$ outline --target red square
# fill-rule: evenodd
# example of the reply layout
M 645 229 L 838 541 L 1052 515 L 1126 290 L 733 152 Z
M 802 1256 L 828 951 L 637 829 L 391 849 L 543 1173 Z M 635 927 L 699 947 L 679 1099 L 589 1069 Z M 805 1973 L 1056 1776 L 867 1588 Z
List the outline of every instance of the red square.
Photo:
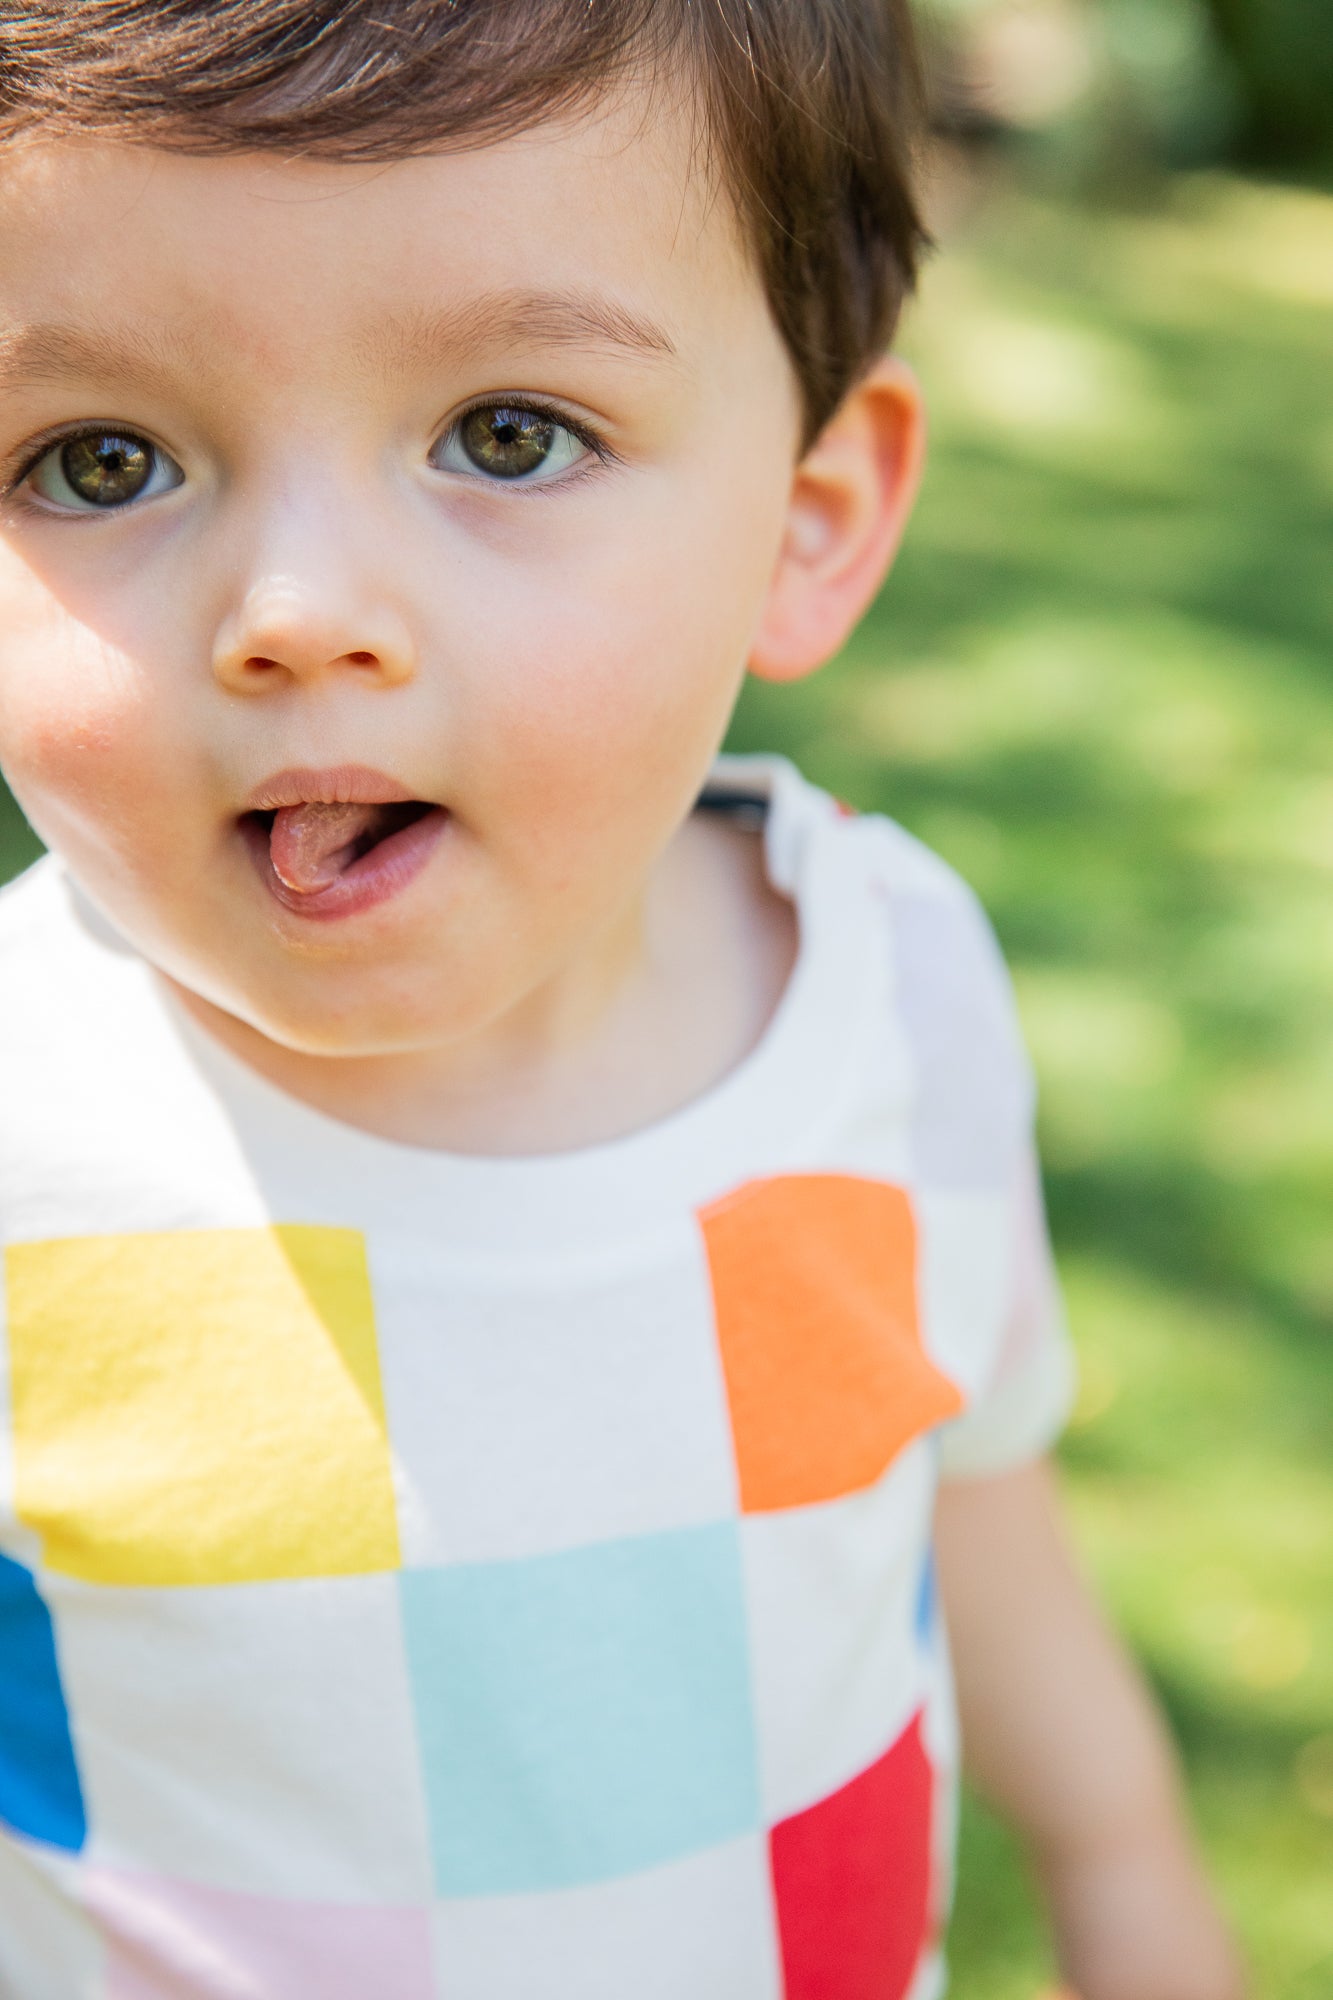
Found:
M 786 2000 L 904 2000 L 931 1932 L 933 1816 L 933 1777 L 918 1716 L 884 1756 L 835 1793 L 773 1827 L 769 1840 L 784 1969 Z

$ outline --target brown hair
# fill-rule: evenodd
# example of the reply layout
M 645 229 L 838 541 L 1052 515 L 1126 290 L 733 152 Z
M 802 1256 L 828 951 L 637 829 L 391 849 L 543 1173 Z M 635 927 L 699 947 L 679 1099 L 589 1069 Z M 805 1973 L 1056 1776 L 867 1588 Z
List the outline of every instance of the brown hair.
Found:
M 351 161 L 381 160 L 504 136 L 588 101 L 630 69 L 669 65 L 696 82 L 707 142 L 752 243 L 772 311 L 802 386 L 809 438 L 814 436 L 891 336 L 925 239 L 911 184 L 922 97 L 907 0 L 205 0 L 0 0 L 0 140 L 34 129 L 107 135 L 191 151 L 269 151 Z

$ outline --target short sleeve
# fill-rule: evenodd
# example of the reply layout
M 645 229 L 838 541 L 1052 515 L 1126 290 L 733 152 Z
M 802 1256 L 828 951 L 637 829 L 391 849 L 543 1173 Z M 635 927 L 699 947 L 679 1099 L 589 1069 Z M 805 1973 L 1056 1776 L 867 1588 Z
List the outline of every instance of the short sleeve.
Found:
M 944 1477 L 993 1475 L 1038 1455 L 1054 1441 L 1067 1417 L 1075 1382 L 1072 1359 L 1049 1242 L 1034 1137 L 1035 1088 L 1006 966 L 990 923 L 975 896 L 947 866 L 896 827 L 882 841 L 893 945 L 895 1007 L 910 1080 L 910 1180 L 923 1243 L 923 1311 L 927 1344 L 964 1394 L 964 1411 L 940 1431 L 941 1472 Z
M 941 1477 L 979 1477 L 1001 1473 L 1040 1455 L 1053 1444 L 1067 1420 L 1075 1388 L 1075 1369 L 1048 1237 L 1035 1149 L 1029 1144 L 1018 1165 L 1012 1194 L 1011 1290 L 992 1369 L 967 1409 L 941 1431 Z

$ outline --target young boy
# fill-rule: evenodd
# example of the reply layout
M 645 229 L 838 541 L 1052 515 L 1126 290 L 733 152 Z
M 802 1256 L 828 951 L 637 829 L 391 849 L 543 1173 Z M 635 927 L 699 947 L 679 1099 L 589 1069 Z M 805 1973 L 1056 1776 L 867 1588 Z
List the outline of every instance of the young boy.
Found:
M 1183 1830 L 1169 1756 L 1146 1697 L 1074 1578 L 1041 1457 L 1065 1410 L 1068 1377 L 1031 1154 L 1031 1092 L 994 943 L 966 890 L 892 823 L 848 816 L 778 761 L 713 762 L 744 672 L 792 680 L 833 654 L 878 587 L 910 509 L 923 447 L 916 388 L 883 350 L 914 266 L 912 54 L 892 0 L 324 0 L 51 0 L 0 11 L 0 755 L 49 857 L 0 900 L 0 1189 L 7 1360 L 0 1508 L 0 1992 L 13 2000 L 921 2000 L 942 1990 L 956 1732 L 933 1543 L 970 1764 L 1032 1845 L 1068 1976 L 1086 2000 L 1233 2000 L 1237 1974 Z

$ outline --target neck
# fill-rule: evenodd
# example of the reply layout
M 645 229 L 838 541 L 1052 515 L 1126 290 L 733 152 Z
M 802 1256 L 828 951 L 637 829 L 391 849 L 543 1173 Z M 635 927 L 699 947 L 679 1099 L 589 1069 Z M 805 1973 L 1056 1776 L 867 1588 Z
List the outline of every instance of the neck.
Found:
M 669 1116 L 725 1076 L 758 1042 L 784 988 L 797 952 L 794 912 L 766 881 L 760 838 L 697 817 L 682 830 L 639 900 L 590 948 L 517 1006 L 465 1042 L 369 1056 L 332 1056 L 291 1050 L 194 994 L 176 987 L 177 998 L 206 1032 L 277 1087 L 333 1118 L 401 1143 L 465 1153 L 513 1155 L 562 1151 L 613 1140 Z

